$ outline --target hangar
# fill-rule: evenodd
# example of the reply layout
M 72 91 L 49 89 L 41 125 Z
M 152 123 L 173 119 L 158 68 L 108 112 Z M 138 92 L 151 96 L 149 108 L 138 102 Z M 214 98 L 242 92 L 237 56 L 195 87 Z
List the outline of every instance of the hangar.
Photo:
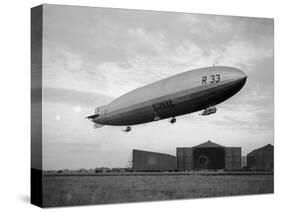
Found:
M 132 170 L 135 171 L 170 171 L 175 170 L 176 166 L 176 157 L 172 155 L 161 153 L 151 152 L 147 151 L 137 150 L 133 149 L 132 162 Z
M 241 169 L 241 147 L 225 147 L 210 141 L 201 144 L 193 147 L 178 147 L 177 150 L 176 161 L 178 170 L 216 170 L 220 169 L 229 170 L 237 170 Z
M 256 170 L 273 170 L 274 168 L 273 157 L 274 159 L 274 149 L 273 145 L 269 144 L 265 146 L 254 150 L 247 155 L 247 166 L 249 169 Z

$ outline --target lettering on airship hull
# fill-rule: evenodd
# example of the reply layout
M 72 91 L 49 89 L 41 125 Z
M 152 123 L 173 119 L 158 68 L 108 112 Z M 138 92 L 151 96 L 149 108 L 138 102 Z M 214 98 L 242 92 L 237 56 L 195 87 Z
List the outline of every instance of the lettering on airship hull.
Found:
M 202 85 L 206 85 L 208 83 L 212 83 L 210 84 L 215 83 L 216 83 L 220 82 L 221 76 L 220 78 L 220 74 L 215 74 L 217 75 L 210 75 L 209 79 L 207 76 L 203 76 L 202 79 Z
M 162 110 L 171 109 L 169 108 L 174 108 L 174 104 L 173 104 L 172 100 L 167 100 L 169 101 L 166 101 L 155 104 L 152 105 L 153 109 L 156 113 Z

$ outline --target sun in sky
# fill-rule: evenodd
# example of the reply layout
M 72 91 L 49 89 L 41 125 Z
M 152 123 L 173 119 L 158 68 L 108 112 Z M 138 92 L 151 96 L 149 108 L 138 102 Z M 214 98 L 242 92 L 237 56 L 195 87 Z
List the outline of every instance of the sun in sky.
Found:
M 77 105 L 73 108 L 73 110 L 74 112 L 79 113 L 83 110 L 82 109 L 81 106 Z

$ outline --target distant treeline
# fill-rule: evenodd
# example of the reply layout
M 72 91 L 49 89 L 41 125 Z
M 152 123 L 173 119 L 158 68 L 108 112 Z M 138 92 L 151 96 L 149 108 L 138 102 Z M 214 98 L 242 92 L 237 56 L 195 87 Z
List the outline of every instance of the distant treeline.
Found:
M 226 172 L 224 173 L 231 172 L 273 172 L 273 170 L 250 169 L 247 167 L 245 167 L 239 170 L 223 170 L 225 169 L 217 170 L 213 170 L 215 169 L 209 170 L 205 169 L 199 170 L 176 170 L 178 169 L 172 170 L 134 170 L 130 168 L 114 168 L 102 167 L 98 167 L 100 168 L 90 169 L 83 169 L 85 168 L 74 170 L 67 169 L 55 170 L 49 170 L 43 171 L 45 175 L 61 174 L 65 175 L 72 174 L 93 174 L 98 173 L 102 174 L 111 173 L 120 173 L 137 172 L 155 172 L 153 173 L 160 172 L 167 172 L 167 173 L 171 172 L 175 173 L 176 172 L 194 172 L 198 173 L 203 172 L 215 172 L 219 173 Z
M 129 172 L 132 170 L 128 168 L 114 168 L 102 167 L 98 167 L 100 168 L 90 169 L 83 169 L 85 168 L 74 170 L 67 169 L 55 170 L 49 170 L 43 171 L 48 174 L 57 173 L 89 173 L 107 173 L 118 172 L 116 173 L 125 172 Z

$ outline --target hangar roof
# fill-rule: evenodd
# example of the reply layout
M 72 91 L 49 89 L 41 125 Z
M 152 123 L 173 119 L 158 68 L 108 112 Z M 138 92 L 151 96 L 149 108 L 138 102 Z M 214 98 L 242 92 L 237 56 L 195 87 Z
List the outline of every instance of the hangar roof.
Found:
M 193 147 L 194 148 L 222 148 L 225 147 L 210 141 L 209 139 L 207 142 L 203 143 Z
M 150 154 L 154 154 L 166 156 L 170 156 L 175 157 L 174 155 L 164 153 L 156 152 L 141 150 L 133 149 L 133 155 L 134 153 L 134 152 L 138 152 Z
M 260 148 L 254 150 L 247 154 L 249 155 L 246 156 L 253 156 L 257 153 L 263 151 L 273 151 L 273 145 L 269 144 L 266 145 Z

